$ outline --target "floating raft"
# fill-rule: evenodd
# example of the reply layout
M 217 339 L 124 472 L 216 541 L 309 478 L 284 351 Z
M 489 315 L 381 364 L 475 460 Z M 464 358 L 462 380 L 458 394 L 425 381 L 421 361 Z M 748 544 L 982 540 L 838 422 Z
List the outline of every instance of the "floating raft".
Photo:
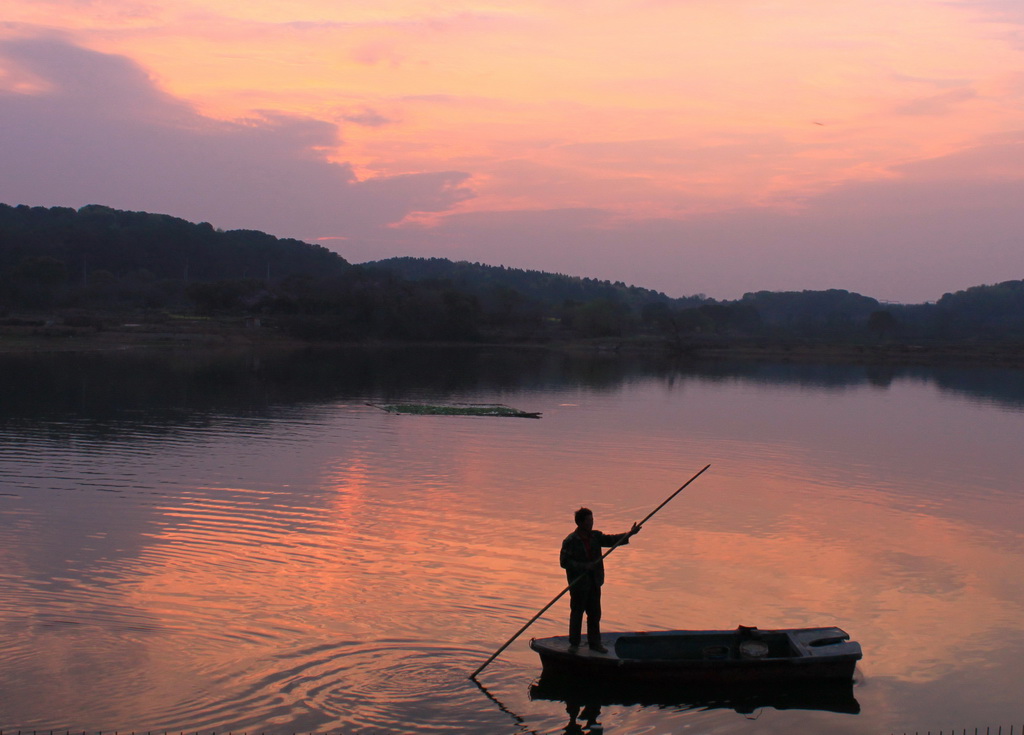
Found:
M 537 419 L 541 418 L 541 413 L 523 411 L 501 404 L 368 404 L 390 413 L 421 415 L 478 416 L 485 416 L 531 418 Z

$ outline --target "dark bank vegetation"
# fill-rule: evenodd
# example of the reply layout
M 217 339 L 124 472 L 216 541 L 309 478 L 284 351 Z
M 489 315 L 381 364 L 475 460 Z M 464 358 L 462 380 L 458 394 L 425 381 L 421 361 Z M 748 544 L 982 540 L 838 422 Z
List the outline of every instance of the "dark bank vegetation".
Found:
M 309 342 L 489 342 L 541 344 L 573 342 L 617 348 L 633 346 L 697 355 L 723 351 L 754 356 L 782 352 L 795 356 L 826 348 L 845 354 L 898 354 L 913 360 L 923 352 L 1020 358 L 1024 337 L 1024 280 L 976 286 L 922 305 L 890 304 L 843 290 L 747 293 L 737 300 L 715 300 L 701 294 L 680 298 L 624 283 L 434 258 L 397 258 L 354 266 L 327 248 L 247 230 L 224 231 L 164 215 L 122 211 L 96 205 L 77 209 L 0 205 L 0 326 L 8 343 L 12 335 L 63 337 L 118 331 L 196 338 L 239 328 L 251 339 L 281 338 Z

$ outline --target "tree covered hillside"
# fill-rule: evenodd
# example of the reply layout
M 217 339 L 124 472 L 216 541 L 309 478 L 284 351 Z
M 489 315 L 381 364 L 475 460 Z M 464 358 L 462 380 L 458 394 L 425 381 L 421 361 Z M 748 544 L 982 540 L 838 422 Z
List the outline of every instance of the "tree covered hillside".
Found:
M 674 300 L 663 293 L 625 283 L 539 271 L 436 258 L 399 257 L 362 264 L 367 268 L 390 273 L 413 282 L 443 285 L 473 296 L 479 302 L 487 327 L 522 336 L 534 334 L 553 321 L 582 337 L 613 337 L 649 330 L 654 324 L 645 315 L 649 310 L 693 307 L 709 301 L 702 295 Z
M 196 281 L 254 278 L 280 278 L 287 275 L 325 276 L 343 272 L 350 266 L 343 258 L 323 247 L 291 239 L 280 239 L 259 231 L 245 230 L 220 231 L 205 223 L 195 224 L 168 215 L 123 211 L 97 205 L 88 205 L 77 210 L 63 207 L 45 208 L 0 204 L 0 272 L 15 279 L 27 269 L 32 273 L 49 266 L 52 280 L 58 278 L 60 267 L 70 283 L 87 283 L 91 274 L 101 270 L 119 278 L 141 272 L 148 278 Z M 40 258 L 58 262 L 26 264 L 24 260 Z
M 650 303 L 679 303 L 680 299 L 672 299 L 661 292 L 617 282 L 531 270 L 436 258 L 397 257 L 384 260 L 364 263 L 365 267 L 385 269 L 410 280 L 444 280 L 459 288 L 481 297 L 511 289 L 522 298 L 544 304 L 561 304 L 568 301 L 583 302 L 599 300 L 620 301 L 637 310 Z M 694 297 L 694 303 L 702 303 L 704 296 Z
M 86 323 L 114 323 L 130 310 L 136 322 L 140 315 L 257 316 L 264 325 L 304 339 L 348 341 L 364 339 L 527 342 L 573 339 L 643 340 L 685 352 L 701 344 L 749 341 L 805 341 L 842 343 L 1024 341 L 1024 281 L 1008 281 L 946 294 L 934 304 L 882 304 L 876 299 L 840 289 L 748 293 L 736 300 L 713 300 L 701 294 L 679 298 L 625 283 L 435 258 L 395 258 L 353 266 L 327 248 L 247 230 L 221 231 L 166 215 L 121 211 L 93 204 L 79 209 L 0 205 L 0 315 L 12 324 L 24 322 L 26 312 L 36 320 L 100 315 Z

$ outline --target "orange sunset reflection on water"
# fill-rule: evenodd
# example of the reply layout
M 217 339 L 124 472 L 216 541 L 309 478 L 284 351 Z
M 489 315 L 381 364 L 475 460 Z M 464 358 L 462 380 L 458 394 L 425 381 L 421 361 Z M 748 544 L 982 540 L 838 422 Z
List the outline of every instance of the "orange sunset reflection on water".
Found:
M 238 422 L 220 418 L 140 446 L 130 436 L 55 443 L 44 433 L 5 447 L 0 477 L 18 492 L 0 497 L 0 550 L 5 560 L 2 659 L 20 678 L 4 678 L 6 721 L 38 728 L 186 728 L 325 732 L 460 729 L 467 732 L 513 732 L 504 714 L 465 682 L 465 676 L 565 586 L 557 552 L 578 505 L 592 507 L 599 529 L 618 533 L 638 521 L 708 462 L 712 467 L 646 524 L 642 533 L 607 559 L 605 630 L 840 626 L 864 646 L 855 689 L 860 716 L 777 712 L 766 733 L 832 723 L 838 732 L 872 732 L 939 714 L 964 719 L 1012 715 L 1024 639 L 1015 632 L 1024 602 L 1022 511 L 1013 442 L 999 440 L 1024 421 L 1021 409 L 934 390 L 929 380 L 893 380 L 885 390 L 852 376 L 823 385 L 783 371 L 770 378 L 681 375 L 484 390 L 478 384 L 445 397 L 452 402 L 500 402 L 544 414 L 540 420 L 394 415 L 375 409 L 365 396 Z M 503 705 L 550 733 L 563 726 L 563 707 L 526 698 L 540 665 L 525 640 L 565 632 L 567 601 L 562 599 L 486 670 L 486 685 Z M 741 717 L 725 712 L 621 707 L 605 711 L 606 726 L 679 728 L 698 724 L 707 732 L 733 732 Z M 957 697 L 956 681 L 974 682 L 970 699 Z M 90 490 L 117 482 L 117 493 Z

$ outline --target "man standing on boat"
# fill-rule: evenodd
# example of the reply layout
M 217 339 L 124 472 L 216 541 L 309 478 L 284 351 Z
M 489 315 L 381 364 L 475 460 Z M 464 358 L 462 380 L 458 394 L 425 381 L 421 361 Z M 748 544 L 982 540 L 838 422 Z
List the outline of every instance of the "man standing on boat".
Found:
M 601 547 L 610 547 L 627 544 L 632 536 L 639 532 L 641 527 L 635 522 L 629 532 L 621 534 L 606 534 L 593 529 L 594 521 L 592 510 L 582 507 L 575 512 L 576 529 L 563 540 L 560 555 L 560 566 L 566 570 L 567 579 L 570 584 L 570 616 L 569 627 L 570 651 L 575 652 L 581 644 L 583 615 L 587 616 L 587 633 L 589 649 L 605 654 L 607 650 L 601 643 L 600 623 L 601 613 L 601 587 L 604 582 L 604 570 Z

